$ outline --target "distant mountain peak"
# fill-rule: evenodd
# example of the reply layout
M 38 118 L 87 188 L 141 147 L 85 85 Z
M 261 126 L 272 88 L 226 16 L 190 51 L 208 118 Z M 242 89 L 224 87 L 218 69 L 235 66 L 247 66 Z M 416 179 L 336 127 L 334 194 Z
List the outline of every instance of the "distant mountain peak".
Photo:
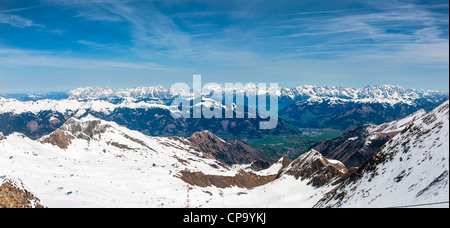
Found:
M 279 97 L 289 97 L 295 100 L 302 100 L 306 98 L 337 98 L 349 100 L 355 100 L 362 102 L 375 101 L 372 99 L 384 99 L 384 102 L 394 103 L 399 102 L 407 102 L 408 100 L 415 99 L 427 96 L 440 95 L 448 94 L 448 92 L 416 89 L 407 89 L 397 85 L 369 85 L 363 88 L 354 88 L 343 86 L 325 86 L 302 85 L 293 88 L 279 87 L 271 88 L 271 91 L 276 93 Z M 153 87 L 137 87 L 128 89 L 96 88 L 87 87 L 75 89 L 68 92 L 70 99 L 102 99 L 121 98 L 128 97 L 140 99 L 144 98 L 159 99 L 166 99 L 179 95 L 177 94 L 170 94 L 171 90 L 158 85 Z M 207 90 L 222 91 L 226 93 L 234 92 L 251 91 L 257 89 L 252 85 L 245 85 L 244 87 L 228 88 L 220 84 L 221 85 L 206 85 Z

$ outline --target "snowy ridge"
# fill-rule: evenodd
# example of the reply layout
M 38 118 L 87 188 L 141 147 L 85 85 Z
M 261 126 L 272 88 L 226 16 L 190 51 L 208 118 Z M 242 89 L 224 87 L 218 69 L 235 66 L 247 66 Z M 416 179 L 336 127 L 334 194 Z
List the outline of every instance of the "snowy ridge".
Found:
M 387 85 L 382 85 L 378 86 L 367 86 L 363 88 L 336 87 L 320 86 L 301 86 L 297 87 L 292 91 L 298 96 L 321 97 L 334 97 L 349 100 L 361 100 L 368 99 L 367 101 L 371 99 L 375 99 L 400 100 L 409 100 L 421 98 L 429 96 L 438 95 L 448 94 L 449 93 L 428 90 L 406 89 L 399 86 Z
M 327 194 L 316 206 L 321 207 L 391 207 L 435 204 L 439 207 L 448 207 L 449 193 L 449 102 L 447 101 L 430 113 L 415 121 L 385 145 L 382 150 L 372 157 L 351 176 L 334 190 Z
M 373 132 L 385 133 L 398 132 L 403 130 L 412 123 L 421 118 L 425 115 L 427 114 L 425 110 L 422 109 L 402 119 L 383 124 L 378 126 L 373 129 Z
M 377 102 L 394 104 L 400 102 L 410 102 L 416 99 L 439 96 L 448 96 L 448 92 L 430 90 L 408 89 L 398 86 L 389 85 L 369 86 L 362 88 L 339 87 L 333 86 L 316 86 L 304 85 L 293 88 L 278 87 L 272 88 L 269 87 L 267 92 L 275 94 L 280 97 L 287 97 L 295 101 L 309 99 L 316 100 L 336 98 L 335 101 L 350 102 L 348 101 L 366 103 Z M 83 100 L 90 99 L 101 99 L 122 98 L 126 97 L 138 99 L 146 98 L 161 99 L 168 99 L 180 95 L 180 90 L 172 94 L 170 90 L 157 85 L 156 87 L 141 87 L 129 89 L 95 88 L 81 88 L 73 90 L 69 92 L 69 99 L 79 99 Z M 222 85 L 205 85 L 206 91 L 242 94 L 248 92 L 259 94 L 266 92 L 260 89 L 253 84 L 248 84 L 241 87 L 234 87 L 228 88 Z
M 98 87 L 94 88 L 89 87 L 83 88 L 79 88 L 68 92 L 69 99 L 82 100 L 102 99 L 123 98 L 134 98 L 138 99 L 147 98 L 153 98 L 166 99 L 171 97 L 169 90 L 164 88 L 161 86 L 157 86 L 155 87 L 137 87 L 129 89 L 101 88 Z
M 114 109 L 122 107 L 137 108 L 158 108 L 171 109 L 166 103 L 180 95 L 188 99 L 191 97 L 190 92 L 179 90 L 172 91 L 161 86 L 154 87 L 139 87 L 128 89 L 98 88 L 79 88 L 68 92 L 68 99 L 53 100 L 51 99 L 45 99 L 34 101 L 19 101 L 15 99 L 8 99 L 0 97 L 0 113 L 8 113 L 6 112 L 19 113 L 29 112 L 36 113 L 45 110 L 57 111 L 61 113 L 72 112 L 89 109 L 101 112 L 109 112 Z M 349 102 L 362 103 L 380 103 L 392 105 L 398 103 L 405 103 L 413 105 L 415 100 L 423 98 L 437 100 L 444 97 L 448 97 L 448 92 L 426 90 L 406 89 L 399 86 L 384 85 L 380 86 L 368 86 L 364 88 L 337 87 L 319 86 L 309 86 L 305 85 L 296 87 L 292 89 L 281 87 L 269 88 L 268 93 L 276 94 L 281 99 L 287 99 L 291 102 L 300 101 L 315 103 L 327 102 L 334 103 L 345 103 Z M 256 94 L 267 93 L 251 84 L 241 87 L 231 88 L 227 88 L 221 85 L 207 86 L 205 91 L 211 91 L 218 92 L 242 94 L 248 92 Z M 208 98 L 209 94 L 204 94 L 204 98 L 203 105 L 235 109 L 235 106 L 222 106 L 220 101 L 214 101 L 214 96 Z M 122 102 L 117 104 L 111 101 L 115 99 L 119 99 Z
M 332 182 L 346 173 L 347 169 L 344 164 L 336 160 L 329 160 L 322 156 L 322 154 L 315 150 L 311 149 L 296 159 L 284 169 L 281 175 L 291 175 L 298 179 L 302 181 L 307 181 L 307 183 L 317 187 L 323 186 Z
M 366 145 L 371 143 L 369 142 L 375 140 L 376 140 L 387 135 L 391 135 L 394 136 L 416 121 L 423 117 L 427 114 L 425 110 L 422 109 L 402 119 L 379 125 L 373 125 L 369 124 L 365 126 L 367 126 L 367 134 L 370 136 L 367 138 Z
M 297 87 L 293 90 L 291 90 L 292 95 L 289 97 L 303 97 L 307 98 L 306 101 L 313 102 L 319 102 L 342 103 L 350 102 L 359 103 L 383 103 L 393 105 L 399 103 L 413 104 L 415 100 L 423 98 L 434 99 L 441 97 L 448 97 L 448 92 L 428 90 L 406 89 L 399 86 L 385 85 L 379 86 L 368 86 L 364 88 L 334 87 L 303 86 Z
M 169 107 L 158 103 L 140 102 L 125 101 L 119 104 L 113 104 L 107 101 L 99 100 L 94 100 L 82 101 L 66 99 L 64 100 L 48 100 L 50 99 L 43 100 L 22 102 L 15 99 L 6 99 L 0 97 L 0 113 L 11 113 L 18 114 L 30 112 L 36 114 L 42 111 L 52 111 L 61 113 L 66 114 L 78 113 L 83 113 L 87 110 L 90 110 L 107 114 L 113 111 L 117 108 L 147 108 L 145 109 L 156 108 L 169 109 Z
M 114 122 L 105 121 L 89 115 L 80 119 L 71 118 L 55 132 L 38 140 L 40 143 L 50 143 L 48 139 L 56 134 L 61 132 L 73 141 L 65 150 L 70 151 L 80 150 L 96 152 L 100 151 L 108 153 L 117 153 L 122 154 L 131 151 L 140 153 L 141 155 L 145 153 L 147 158 L 152 158 L 153 162 L 160 161 L 165 164 L 178 163 L 177 159 L 187 160 L 180 165 L 181 169 L 191 169 L 195 171 L 201 170 L 213 174 L 228 172 L 229 170 L 225 168 L 215 160 L 207 158 L 202 159 L 204 156 L 189 145 L 184 144 L 172 139 L 160 137 L 151 137 L 119 125 Z M 219 167 L 211 170 L 211 166 Z M 58 144 L 53 143 L 53 145 L 58 146 Z

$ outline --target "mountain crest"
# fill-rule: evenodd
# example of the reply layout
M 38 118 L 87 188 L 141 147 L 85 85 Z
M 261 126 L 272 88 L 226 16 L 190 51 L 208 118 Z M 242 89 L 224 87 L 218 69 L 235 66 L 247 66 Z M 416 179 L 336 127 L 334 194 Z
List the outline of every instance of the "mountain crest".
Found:
M 324 157 L 317 151 L 312 149 L 307 152 L 296 159 L 287 167 L 285 169 L 282 175 L 291 175 L 298 179 L 304 180 L 309 179 L 308 183 L 316 187 L 322 186 L 328 183 L 335 178 L 343 175 L 347 172 L 347 168 L 341 162 L 334 160 L 329 160 Z
M 353 173 L 350 175 L 333 190 L 326 194 L 315 206 L 320 207 L 390 207 L 408 205 L 430 204 L 448 202 L 449 188 L 448 176 L 449 172 L 449 102 L 447 101 L 440 106 L 420 119 L 415 121 L 382 147 L 376 154 L 371 157 Z
M 71 118 L 59 128 L 55 131 L 49 135 L 42 138 L 39 141 L 43 143 L 48 143 L 59 147 L 62 149 L 67 149 L 74 139 L 83 139 L 89 141 L 95 137 L 93 136 L 99 135 L 103 133 L 112 126 L 104 121 L 94 117 L 90 115 L 79 120 L 75 118 Z

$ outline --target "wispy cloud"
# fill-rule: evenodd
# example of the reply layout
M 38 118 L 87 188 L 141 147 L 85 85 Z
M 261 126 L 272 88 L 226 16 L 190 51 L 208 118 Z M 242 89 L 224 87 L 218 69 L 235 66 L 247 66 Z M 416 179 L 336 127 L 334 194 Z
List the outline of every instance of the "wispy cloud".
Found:
M 333 14 L 347 12 L 361 10 L 366 9 L 364 8 L 354 8 L 352 9 L 333 10 L 329 10 L 315 11 L 301 12 L 278 15 L 281 16 L 292 16 L 305 15 L 322 14 Z
M 233 65 L 241 66 L 246 64 L 250 65 L 259 59 L 258 55 L 252 51 L 248 50 L 243 50 L 229 43 L 233 38 L 247 36 L 250 32 L 247 28 L 246 34 L 228 27 L 217 30 L 209 30 L 205 33 L 201 33 L 194 23 L 194 27 L 195 32 L 186 31 L 176 20 L 178 18 L 186 19 L 187 18 L 210 17 L 219 16 L 224 17 L 241 18 L 245 17 L 245 13 L 239 10 L 227 12 L 207 11 L 183 13 L 171 14 L 165 14 L 151 4 L 145 5 L 145 10 L 125 2 L 110 2 L 100 4 L 102 8 L 110 14 L 121 18 L 130 25 L 129 30 L 133 44 L 130 50 L 144 58 L 154 58 L 157 56 L 184 62 L 191 62 L 204 63 L 213 62 L 219 65 Z
M 74 16 L 74 18 L 84 18 L 88 20 L 95 21 L 115 22 L 120 22 L 124 20 L 120 17 L 116 15 L 109 14 L 108 12 L 104 12 L 100 7 L 93 7 L 92 9 L 86 10 L 80 10 L 77 15 Z
M 57 54 L 50 52 L 34 51 L 9 48 L 0 48 L 0 65 L 11 67 L 48 67 L 72 69 L 78 69 L 111 70 L 118 69 L 141 70 L 164 71 L 176 71 L 179 69 L 164 67 L 152 62 L 133 62 L 123 61 L 101 60 L 89 58 L 73 57 Z
M 31 27 L 45 27 L 44 25 L 38 24 L 34 22 L 33 21 L 17 15 L 5 13 L 0 13 L 0 23 L 8 24 L 14 27 L 22 28 Z
M 293 44 L 294 39 L 308 37 L 308 43 L 303 45 L 309 48 L 297 48 L 293 45 L 293 50 L 301 51 L 297 55 L 307 56 L 333 52 L 338 55 L 347 57 L 352 55 L 356 58 L 361 58 L 382 60 L 412 62 L 419 63 L 428 63 L 432 62 L 448 64 L 449 58 L 448 49 L 448 32 L 445 36 L 445 30 L 448 25 L 448 17 L 438 12 L 431 11 L 429 6 L 424 6 L 412 4 L 393 5 L 385 4 L 376 5 L 377 11 L 365 12 L 353 12 L 334 16 L 303 18 L 291 18 L 284 21 L 287 22 L 278 28 L 285 31 L 285 35 L 273 38 L 283 38 L 287 44 Z M 323 11 L 329 14 L 334 11 Z M 293 52 L 291 56 L 296 56 Z

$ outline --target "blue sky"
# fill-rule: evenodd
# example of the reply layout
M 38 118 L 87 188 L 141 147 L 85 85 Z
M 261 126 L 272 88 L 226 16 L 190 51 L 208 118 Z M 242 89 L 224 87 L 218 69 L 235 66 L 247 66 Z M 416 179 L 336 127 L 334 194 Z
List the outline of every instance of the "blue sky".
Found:
M 80 87 L 92 86 L 122 88 L 162 85 L 167 87 L 177 82 L 192 83 L 192 74 L 201 74 L 204 82 L 242 82 L 275 82 L 282 86 L 317 85 L 363 87 L 367 85 L 392 84 L 410 88 L 448 90 L 449 74 L 449 1 L 431 0 L 427 1 L 285 0 L 220 0 L 77 0 L 0 0 L 0 93 L 21 92 L 64 91 Z

